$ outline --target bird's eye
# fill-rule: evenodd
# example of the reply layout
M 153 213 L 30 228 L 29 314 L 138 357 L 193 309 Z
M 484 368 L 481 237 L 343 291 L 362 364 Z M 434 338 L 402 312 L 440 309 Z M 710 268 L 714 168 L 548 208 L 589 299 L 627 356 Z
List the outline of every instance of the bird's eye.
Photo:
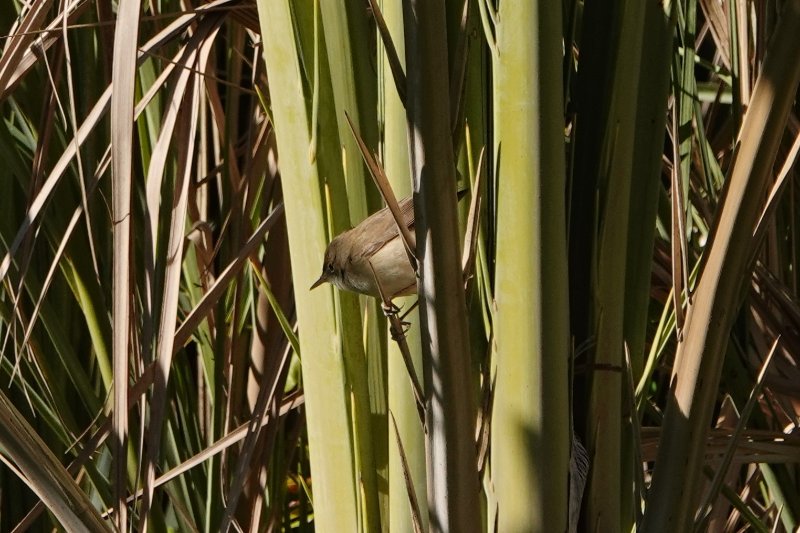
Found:
M 329 274 L 333 274 L 334 272 L 334 268 L 332 263 L 328 263 L 326 266 L 326 272 Z

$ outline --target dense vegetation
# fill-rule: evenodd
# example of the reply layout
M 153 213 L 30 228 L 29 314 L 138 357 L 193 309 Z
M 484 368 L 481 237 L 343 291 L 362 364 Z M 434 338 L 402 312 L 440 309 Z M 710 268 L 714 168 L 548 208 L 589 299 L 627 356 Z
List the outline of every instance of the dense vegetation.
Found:
M 570 519 L 570 464 L 573 432 L 588 449 L 590 461 L 579 531 L 795 531 L 800 520 L 798 413 L 800 409 L 800 304 L 796 159 L 800 143 L 797 91 L 800 74 L 800 0 L 733 0 L 511 2 L 507 0 L 222 0 L 179 2 L 10 0 L 0 7 L 0 530 L 277 531 L 565 531 Z M 387 320 L 378 301 L 329 288 L 307 289 L 319 276 L 326 244 L 384 204 L 372 176 L 385 173 L 397 199 L 414 194 L 420 295 L 395 299 L 402 313 Z

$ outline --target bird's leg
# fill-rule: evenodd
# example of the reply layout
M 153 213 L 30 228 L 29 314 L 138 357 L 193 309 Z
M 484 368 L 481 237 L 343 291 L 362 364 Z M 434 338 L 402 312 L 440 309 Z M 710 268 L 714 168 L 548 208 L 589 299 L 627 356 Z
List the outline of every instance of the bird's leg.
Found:
M 393 340 L 397 340 L 404 337 L 408 327 L 410 324 L 402 321 L 398 316 L 401 309 L 393 303 L 389 297 L 387 297 L 383 289 L 372 265 L 371 261 L 367 261 L 373 273 L 374 278 L 380 297 L 382 310 L 385 316 L 389 319 L 391 326 L 391 332 Z
M 405 335 L 405 323 L 398 319 L 397 316 L 400 312 L 400 308 L 395 305 L 389 297 L 387 297 L 381 285 L 381 280 L 379 280 L 371 261 L 366 261 L 372 271 L 372 275 L 375 279 L 375 286 L 378 287 L 378 294 L 380 295 L 381 305 L 381 309 L 385 317 L 388 318 L 392 326 L 392 338 L 397 341 L 398 335 Z
M 389 319 L 392 339 L 397 341 L 407 333 L 410 328 L 411 323 L 403 320 L 407 315 L 408 311 L 401 316 L 398 316 L 401 310 L 401 309 L 392 302 L 388 300 L 381 303 L 381 307 L 385 316 Z

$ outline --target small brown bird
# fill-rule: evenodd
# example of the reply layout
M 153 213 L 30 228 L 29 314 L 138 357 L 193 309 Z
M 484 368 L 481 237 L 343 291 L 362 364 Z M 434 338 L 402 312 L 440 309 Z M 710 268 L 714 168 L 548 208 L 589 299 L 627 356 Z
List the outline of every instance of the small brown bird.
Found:
M 395 221 L 387 206 L 362 221 L 355 227 L 336 236 L 327 247 L 321 277 L 311 286 L 311 290 L 326 282 L 332 283 L 340 289 L 377 297 L 381 297 L 375 280 L 376 275 L 384 295 L 391 300 L 396 297 L 417 293 L 417 281 L 415 273 L 409 261 L 404 244 L 398 233 Z M 398 202 L 402 219 L 414 237 L 414 210 L 412 196 Z

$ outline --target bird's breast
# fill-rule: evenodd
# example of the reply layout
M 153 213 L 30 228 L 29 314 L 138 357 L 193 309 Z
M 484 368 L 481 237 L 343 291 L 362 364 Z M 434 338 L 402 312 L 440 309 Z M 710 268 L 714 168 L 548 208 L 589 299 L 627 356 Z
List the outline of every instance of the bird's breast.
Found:
M 391 299 L 397 296 L 412 294 L 416 292 L 416 276 L 411 266 L 403 244 L 399 238 L 394 238 L 370 257 L 353 263 L 354 271 L 361 271 L 364 276 L 354 276 L 361 278 L 357 291 L 379 297 L 379 293 L 375 280 L 376 275 L 384 295 Z M 356 280 L 350 279 L 351 283 L 356 284 Z M 374 269 L 375 275 L 371 274 Z

